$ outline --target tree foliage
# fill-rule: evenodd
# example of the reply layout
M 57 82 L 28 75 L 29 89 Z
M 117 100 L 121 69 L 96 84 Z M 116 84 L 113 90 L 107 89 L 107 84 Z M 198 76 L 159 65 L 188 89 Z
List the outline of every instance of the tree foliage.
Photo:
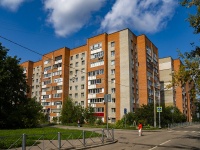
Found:
M 66 100 L 63 106 L 61 114 L 61 121 L 63 124 L 72 123 L 77 123 L 78 119 L 82 125 L 84 123 L 86 122 L 92 124 L 96 121 L 96 117 L 94 115 L 94 109 L 91 107 L 85 108 L 85 109 L 83 108 L 79 105 L 75 105 L 75 104 L 71 98 L 66 98 Z
M 183 67 L 182 65 L 179 70 L 173 74 L 173 78 L 172 85 L 177 85 L 181 86 L 187 83 L 192 83 L 193 86 L 189 89 L 190 91 L 191 97 L 192 95 L 194 99 L 196 95 L 196 94 L 200 94 L 200 71 L 199 67 L 200 61 L 200 47 L 195 43 L 191 43 L 193 49 L 188 52 L 185 52 L 183 55 L 179 50 L 179 55 L 183 63 Z M 190 22 L 191 27 L 195 28 L 194 29 L 194 33 L 199 35 L 200 31 L 200 1 L 198 0 L 181 0 L 181 5 L 189 9 L 193 9 L 197 12 L 194 14 L 190 14 L 187 20 Z
M 26 94 L 28 91 L 28 86 L 26 83 L 26 77 L 23 73 L 23 69 L 19 66 L 20 59 L 17 59 L 17 57 L 12 57 L 7 55 L 8 50 L 0 44 L 0 128 L 16 128 L 35 127 L 38 123 L 38 117 L 40 113 L 41 108 L 42 109 L 40 104 L 34 101 L 36 100 L 32 99 L 28 99 Z
M 196 11 L 196 13 L 194 14 L 190 14 L 187 20 L 191 23 L 190 24 L 194 29 L 195 30 L 194 33 L 199 33 L 200 31 L 200 1 L 198 0 L 182 0 L 181 3 L 181 5 L 187 7 L 185 8 L 189 8 L 193 7 Z
M 153 126 L 154 124 L 154 106 L 153 104 L 149 104 L 147 105 L 143 105 L 134 112 L 135 113 L 130 112 L 123 117 L 118 123 L 117 121 L 117 126 L 121 126 L 124 124 L 125 118 L 126 116 L 126 124 L 129 125 L 134 125 L 135 122 L 136 124 L 136 125 L 140 122 L 144 125 L 149 125 Z M 162 112 L 160 113 L 161 125 L 163 127 L 167 126 L 168 124 L 175 123 L 185 122 L 186 120 L 186 116 L 180 112 L 180 111 L 177 107 L 169 106 L 166 107 L 162 106 Z M 159 113 L 156 112 L 156 120 L 157 126 L 159 123 Z

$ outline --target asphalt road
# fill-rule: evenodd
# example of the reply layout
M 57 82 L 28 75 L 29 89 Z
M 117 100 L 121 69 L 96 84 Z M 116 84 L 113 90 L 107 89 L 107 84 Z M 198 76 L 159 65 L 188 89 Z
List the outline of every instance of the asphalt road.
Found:
M 138 132 L 137 131 L 121 130 L 115 130 L 115 137 L 118 141 L 117 143 L 93 148 L 89 148 L 89 150 L 200 150 L 200 125 L 194 125 L 192 126 L 184 127 L 180 128 L 176 128 L 172 130 L 161 130 L 163 129 L 156 131 L 143 131 L 143 136 L 138 136 Z

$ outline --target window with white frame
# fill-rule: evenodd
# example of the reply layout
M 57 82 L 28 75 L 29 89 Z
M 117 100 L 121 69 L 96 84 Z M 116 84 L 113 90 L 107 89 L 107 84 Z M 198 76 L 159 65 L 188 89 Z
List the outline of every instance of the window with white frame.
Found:
M 44 70 L 45 71 L 47 71 L 51 69 L 51 66 L 47 66 L 49 67 L 45 67 Z
M 82 60 L 82 65 L 85 65 L 85 60 Z
M 113 103 L 115 103 L 115 98 L 112 98 L 111 101 Z
M 114 47 L 115 46 L 115 42 L 111 42 L 111 47 Z
M 83 53 L 80 55 L 84 58 L 85 57 L 85 53 Z
M 111 93 L 115 93 L 115 88 L 111 88 Z
M 85 68 L 82 68 L 81 71 L 82 74 L 85 73 Z
M 76 57 L 77 60 L 79 58 L 79 54 L 77 54 Z
M 81 105 L 83 106 L 84 105 L 84 101 L 81 101 Z
M 104 112 L 104 108 L 102 107 L 95 107 L 94 110 L 94 112 Z
M 115 56 L 115 51 L 111 51 L 111 57 Z
M 111 69 L 111 74 L 114 75 L 115 73 L 115 69 Z
M 84 98 L 84 93 L 81 93 L 81 98 Z
M 111 65 L 115 65 L 115 60 L 111 60 Z
M 71 85 L 69 89 L 72 90 L 72 86 Z
M 78 93 L 75 93 L 75 98 L 78 98 Z
M 55 80 L 54 78 L 54 83 L 58 83 L 63 81 L 63 79 L 61 78 L 56 78 Z
M 81 81 L 84 81 L 85 80 L 85 76 L 81 76 Z
M 82 84 L 81 87 L 81 89 L 84 89 L 84 84 Z
M 111 83 L 115 83 L 115 78 L 112 78 L 111 81 Z
M 116 112 L 116 108 L 111 108 L 111 112 L 114 113 Z
M 57 94 L 53 94 L 53 98 L 60 98 L 61 97 L 61 93 L 55 93 Z
M 104 65 L 104 61 L 103 60 L 99 60 L 101 61 L 93 62 L 89 65 L 91 66 L 89 67 L 95 67 L 99 66 Z
M 76 85 L 75 88 L 75 90 L 78 90 L 78 85 Z
M 75 65 L 75 67 L 78 67 L 78 62 L 76 62 Z
M 51 62 L 49 61 L 51 60 L 45 60 L 44 63 L 45 65 Z

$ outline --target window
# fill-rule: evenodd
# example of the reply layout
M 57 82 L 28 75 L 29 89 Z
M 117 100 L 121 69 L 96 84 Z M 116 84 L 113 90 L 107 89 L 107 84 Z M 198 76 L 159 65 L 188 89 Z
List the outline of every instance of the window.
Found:
M 72 98 L 72 94 L 68 94 L 70 95 L 68 96 Z
M 111 74 L 114 75 L 115 73 L 115 69 L 111 69 Z
M 94 67 L 104 65 L 104 61 L 103 60 L 99 60 L 101 61 L 93 62 L 90 64 L 90 67 Z
M 49 95 L 43 95 L 43 99 L 49 98 Z
M 111 60 L 111 65 L 115 65 L 115 60 Z
M 78 82 L 78 78 L 76 78 L 75 81 Z
M 36 83 L 38 83 L 38 79 L 36 79 Z
M 55 61 L 62 60 L 62 54 L 61 56 L 55 57 Z
M 114 123 L 116 122 L 116 118 L 111 118 L 111 122 Z
M 90 46 L 90 49 L 93 50 L 98 49 L 102 47 L 102 43 L 96 43 L 98 44 L 94 44 L 93 46 Z
M 111 78 L 111 83 L 115 83 L 115 78 L 113 78 L 112 80 Z
M 82 76 L 81 79 L 81 81 L 84 81 L 85 80 L 85 76 Z
M 76 57 L 77 60 L 79 58 L 79 54 L 77 54 Z
M 61 97 L 61 93 L 55 93 L 57 94 L 53 94 L 53 98 L 60 98 Z
M 82 64 L 83 65 L 85 65 L 85 61 L 83 59 Z
M 84 84 L 82 84 L 81 87 L 81 89 L 84 89 Z
M 114 47 L 115 46 L 115 42 L 111 42 L 111 47 Z
M 113 103 L 115 103 L 115 98 L 112 98 L 111 101 Z
M 58 83 L 63 81 L 62 78 L 56 78 L 55 80 L 54 78 L 54 83 Z
M 115 108 L 111 108 L 111 112 L 115 113 L 116 111 L 116 109 Z
M 75 74 L 77 75 L 79 70 L 75 70 Z
M 47 67 L 46 68 L 45 66 L 44 71 L 47 71 L 51 69 L 51 66 Z
M 115 51 L 111 51 L 111 57 L 114 56 L 115 56 Z
M 75 66 L 78 67 L 78 62 L 76 62 Z
M 81 98 L 84 98 L 84 93 L 81 93 Z
M 111 93 L 115 93 L 115 88 L 111 88 Z
M 80 54 L 83 56 L 81 57 L 85 57 L 85 53 Z
M 104 70 L 102 69 L 100 70 L 96 70 L 88 73 L 88 76 L 95 76 L 101 74 L 105 73 L 104 72 Z
M 85 69 L 83 67 L 81 70 L 82 75 L 84 72 L 85 74 Z
M 75 88 L 75 90 L 78 90 L 78 85 L 76 85 Z
M 43 82 L 43 85 L 46 85 L 51 83 L 51 80 L 47 80 Z
M 81 105 L 83 106 L 84 105 L 84 101 L 81 101 Z
M 78 93 L 75 93 L 75 98 L 78 98 Z
M 51 60 L 45 60 L 44 63 L 45 65 L 51 62 L 49 61 Z M 35 69 L 35 68 L 34 67 L 34 69 Z
M 73 56 L 71 56 L 70 59 L 73 60 Z
M 72 86 L 71 85 L 69 89 L 72 90 Z
M 71 63 L 70 66 L 71 69 L 73 67 L 73 63 Z
M 70 71 L 70 75 L 73 75 L 73 71 Z

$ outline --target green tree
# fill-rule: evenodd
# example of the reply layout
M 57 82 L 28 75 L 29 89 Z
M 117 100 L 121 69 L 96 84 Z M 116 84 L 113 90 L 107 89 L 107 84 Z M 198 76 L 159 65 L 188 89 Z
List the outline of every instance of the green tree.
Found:
M 8 50 L 0 44 L 0 97 L 0 128 L 19 128 L 32 127 L 36 126 L 38 122 L 38 118 L 37 118 L 40 112 L 41 108 L 41 107 L 38 103 L 33 100 L 35 99 L 28 99 L 26 94 L 28 91 L 28 86 L 26 83 L 26 77 L 23 73 L 23 69 L 19 66 L 20 59 L 17 59 L 17 57 L 12 57 L 7 55 Z
M 67 98 L 63 105 L 63 107 L 61 113 L 61 122 L 64 124 L 69 123 L 73 123 L 74 121 L 74 117 L 75 119 L 74 114 L 75 110 L 73 109 L 75 109 L 75 105 L 72 100 L 71 98 Z M 76 119 L 77 121 L 77 118 Z
M 85 108 L 85 109 L 83 108 L 79 105 L 75 105 L 75 104 L 72 99 L 68 97 L 64 103 L 61 114 L 61 118 L 60 118 L 62 123 L 64 124 L 71 123 L 77 123 L 78 119 L 82 125 L 86 120 L 87 123 L 94 124 L 95 120 L 96 122 L 96 117 L 94 115 L 94 109 L 91 107 Z
M 200 1 L 198 0 L 181 0 L 181 5 L 186 7 L 187 8 L 191 8 L 191 7 L 195 9 L 196 10 L 195 14 L 190 14 L 187 20 L 189 21 L 191 26 L 195 29 L 195 33 L 199 33 L 200 31 Z
M 83 116 L 85 121 L 90 124 L 94 124 L 97 118 L 98 117 L 94 116 L 94 108 L 90 106 L 87 108 L 86 107 L 83 113 Z

